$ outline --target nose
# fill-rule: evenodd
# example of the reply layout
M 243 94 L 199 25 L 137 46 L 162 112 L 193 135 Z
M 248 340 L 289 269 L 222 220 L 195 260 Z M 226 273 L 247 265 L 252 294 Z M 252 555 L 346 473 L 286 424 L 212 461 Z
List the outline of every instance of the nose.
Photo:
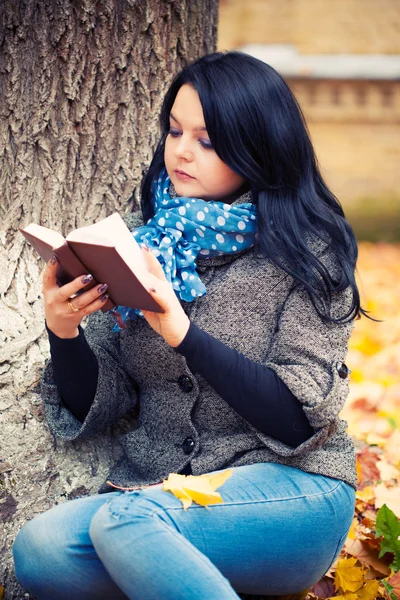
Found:
M 190 141 L 185 135 L 181 135 L 178 139 L 175 148 L 175 154 L 178 159 L 182 158 L 187 161 L 193 160 L 193 153 L 190 146 Z

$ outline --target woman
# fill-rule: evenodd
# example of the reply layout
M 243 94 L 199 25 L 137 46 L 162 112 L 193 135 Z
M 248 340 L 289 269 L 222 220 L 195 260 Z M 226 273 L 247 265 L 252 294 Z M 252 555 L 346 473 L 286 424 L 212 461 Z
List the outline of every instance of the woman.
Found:
M 151 274 L 149 290 L 166 312 L 141 315 L 119 306 L 119 328 L 113 316 L 98 311 L 107 297 L 103 284 L 72 298 L 90 279 L 79 279 L 58 288 L 55 277 L 58 262 L 47 263 L 42 290 L 52 358 L 41 379 L 48 426 L 61 439 L 74 440 L 102 432 L 134 407 L 138 412 L 138 428 L 119 437 L 124 453 L 98 494 L 55 507 L 29 522 L 19 533 L 14 546 L 16 573 L 22 585 L 41 600 L 53 598 L 232 599 L 239 593 L 287 594 L 301 591 L 316 582 L 329 569 L 344 542 L 353 517 L 356 480 L 354 447 L 338 414 L 348 394 L 348 370 L 344 362 L 354 317 L 363 313 L 354 276 L 357 253 L 356 240 L 340 206 L 321 178 L 299 107 L 285 82 L 271 67 L 245 54 L 233 52 L 208 55 L 185 68 L 174 80 L 166 96 L 161 114 L 162 136 L 142 185 L 141 214 L 126 218 L 138 242 L 142 244 Z M 220 490 L 225 504 L 210 505 L 208 510 L 195 504 L 184 512 L 178 499 L 160 488 L 170 472 L 199 475 L 229 467 L 234 472 Z M 80 325 L 84 315 L 90 315 L 85 332 Z

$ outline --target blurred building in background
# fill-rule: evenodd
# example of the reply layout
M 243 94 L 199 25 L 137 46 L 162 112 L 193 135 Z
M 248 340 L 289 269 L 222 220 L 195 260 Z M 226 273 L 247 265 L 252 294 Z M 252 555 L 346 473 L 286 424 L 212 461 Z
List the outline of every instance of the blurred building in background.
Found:
M 354 214 L 351 220 L 357 219 L 360 236 L 373 239 L 375 235 L 362 231 L 371 227 L 388 232 L 387 239 L 400 239 L 400 0 L 245 0 L 220 0 L 219 49 L 239 49 L 260 58 L 278 70 L 295 93 L 305 115 L 322 172 L 328 184 L 344 205 L 347 213 Z M 385 238 L 381 231 L 377 231 L 376 239 Z

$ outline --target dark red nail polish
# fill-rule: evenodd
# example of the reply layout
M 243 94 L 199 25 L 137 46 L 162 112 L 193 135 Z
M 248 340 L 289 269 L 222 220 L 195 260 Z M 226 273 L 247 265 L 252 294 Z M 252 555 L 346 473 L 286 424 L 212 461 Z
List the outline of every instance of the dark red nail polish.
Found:
M 149 247 L 145 244 L 142 245 L 142 246 L 145 251 L 150 252 L 150 251 Z
M 156 293 L 156 289 L 154 288 L 149 288 L 149 291 L 155 293 Z

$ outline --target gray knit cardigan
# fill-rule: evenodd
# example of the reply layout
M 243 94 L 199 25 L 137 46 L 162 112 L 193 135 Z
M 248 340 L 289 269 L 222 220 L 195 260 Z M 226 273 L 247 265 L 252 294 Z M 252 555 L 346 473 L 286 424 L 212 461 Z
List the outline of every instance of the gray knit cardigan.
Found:
M 178 472 L 190 462 L 194 475 L 234 466 L 265 462 L 278 463 L 343 480 L 357 488 L 354 445 L 346 432 L 346 423 L 337 417 L 349 392 L 348 380 L 339 376 L 340 367 L 345 358 L 353 324 L 326 324 L 319 318 L 306 292 L 294 283 L 293 279 L 266 259 L 258 245 L 239 254 L 197 260 L 197 270 L 207 289 L 206 295 L 182 306 L 185 312 L 196 325 L 252 360 L 273 369 L 303 405 L 304 412 L 316 433 L 295 449 L 259 431 L 235 412 L 200 375 L 190 370 L 185 359 L 152 330 L 144 319 L 129 321 L 126 329 L 118 333 L 112 331 L 114 317 L 100 311 L 88 317 L 85 335 L 98 360 L 99 371 L 97 390 L 92 406 L 82 425 L 63 404 L 54 381 L 51 360 L 46 365 L 40 381 L 48 425 L 54 435 L 64 440 L 75 440 L 103 432 L 136 406 L 138 413 L 136 428 L 117 437 L 123 448 L 122 457 L 107 478 L 113 485 L 125 488 L 159 483 L 171 472 Z M 319 240 L 309 240 L 310 247 L 333 274 L 336 268 L 334 257 L 328 246 Z M 350 290 L 335 295 L 331 311 L 332 316 L 343 314 L 351 301 Z M 138 212 L 124 218 L 131 229 L 143 223 Z M 183 375 L 191 379 L 188 385 L 180 385 Z M 195 443 L 188 455 L 187 437 Z M 111 490 L 105 482 L 99 492 Z M 268 402 L 268 389 L 264 400 Z

